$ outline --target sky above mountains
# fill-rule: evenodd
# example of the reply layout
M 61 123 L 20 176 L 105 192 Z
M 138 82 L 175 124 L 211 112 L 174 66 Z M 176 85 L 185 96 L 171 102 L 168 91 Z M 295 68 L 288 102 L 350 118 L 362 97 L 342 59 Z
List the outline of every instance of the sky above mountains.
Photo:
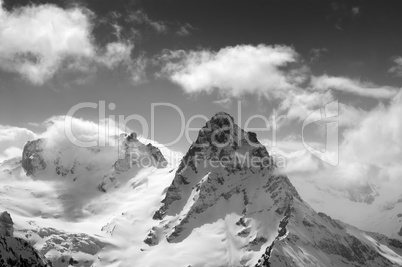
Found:
M 146 136 L 164 144 L 175 140 L 184 126 L 178 110 L 182 112 L 185 124 L 193 115 L 201 115 L 186 125 L 199 130 L 205 123 L 205 119 L 222 110 L 231 114 L 243 129 L 250 116 L 259 115 L 248 126 L 255 128 L 267 127 L 264 119 L 275 115 L 278 120 L 277 130 L 256 130 L 261 141 L 272 146 L 277 137 L 276 151 L 285 156 L 288 163 L 287 171 L 303 177 L 312 175 L 336 177 L 343 181 L 353 178 L 354 180 L 395 181 L 402 173 L 401 163 L 402 132 L 401 119 L 402 48 L 400 1 L 244 1 L 94 1 L 20 1 L 2 0 L 0 14 L 0 161 L 19 154 L 25 141 L 44 134 L 49 137 L 72 107 L 83 102 L 99 103 L 105 101 L 107 117 L 139 115 L 147 121 L 155 134 Z M 338 103 L 338 166 L 333 167 L 314 157 L 303 146 L 302 137 L 316 148 L 322 148 L 327 137 L 326 121 L 312 124 L 302 132 L 303 123 L 308 116 L 333 101 Z M 90 124 L 96 129 L 99 122 L 99 109 L 86 107 L 77 111 L 74 116 L 94 123 Z M 183 136 L 169 148 L 185 152 L 190 142 Z M 144 132 L 139 121 L 134 119 L 127 126 L 140 134 Z M 154 117 L 151 106 L 156 103 L 169 103 L 154 108 Z M 196 131 L 189 135 L 194 140 Z

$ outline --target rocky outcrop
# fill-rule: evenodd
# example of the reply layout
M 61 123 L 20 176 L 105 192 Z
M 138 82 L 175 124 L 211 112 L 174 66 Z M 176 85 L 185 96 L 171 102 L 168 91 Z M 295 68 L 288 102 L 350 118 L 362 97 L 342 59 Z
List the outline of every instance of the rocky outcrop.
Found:
M 49 267 L 51 266 L 45 258 L 37 251 L 26 241 L 20 238 L 13 237 L 13 222 L 9 213 L 3 212 L 0 216 L 0 266 L 5 267 Z
M 4 212 L 0 214 L 0 236 L 11 237 L 13 237 L 14 228 L 13 227 L 13 222 L 10 215 L 7 211 L 4 211 Z
M 21 163 L 23 168 L 28 176 L 35 176 L 35 174 L 39 171 L 44 170 L 47 166 L 47 164 L 43 156 L 44 145 L 46 141 L 45 139 L 39 139 L 32 141 L 28 141 L 23 150 L 22 159 Z

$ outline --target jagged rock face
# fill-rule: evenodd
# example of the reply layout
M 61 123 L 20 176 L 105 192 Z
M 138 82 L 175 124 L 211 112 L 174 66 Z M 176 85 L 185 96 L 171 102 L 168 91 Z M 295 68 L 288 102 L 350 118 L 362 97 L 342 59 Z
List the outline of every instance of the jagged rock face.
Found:
M 226 113 L 220 112 L 213 116 L 199 132 L 197 139 L 191 146 L 189 150 L 183 159 L 177 172 L 180 172 L 188 167 L 195 169 L 198 167 L 194 165 L 200 162 L 207 162 L 208 160 L 219 161 L 224 164 L 226 169 L 235 171 L 237 169 L 244 169 L 249 167 L 248 162 L 244 162 L 242 156 L 255 156 L 261 158 L 261 162 L 256 162 L 256 166 L 267 167 L 272 163 L 268 153 L 265 147 L 259 143 L 255 133 L 250 132 L 246 132 L 234 123 L 233 117 Z
M 24 267 L 50 267 L 47 261 L 26 241 L 22 239 L 18 238 L 0 236 L 0 266 L 5 267 L 13 267 L 17 266 Z
M 13 237 L 14 228 L 13 227 L 13 222 L 9 213 L 5 211 L 6 212 L 1 213 L 0 216 L 0 236 L 11 237 Z
M 13 223 L 11 217 L 8 212 L 3 212 L 0 216 L 0 266 L 5 267 L 13 267 L 17 266 L 22 267 L 50 267 L 46 259 L 38 252 L 26 241 L 20 238 L 13 237 Z
M 225 181 L 225 177 L 234 174 L 247 175 L 247 173 L 255 173 L 259 171 L 270 172 L 273 168 L 273 162 L 266 149 L 257 139 L 256 134 L 246 132 L 234 123 L 233 117 L 226 113 L 220 112 L 213 116 L 199 132 L 197 139 L 192 145 L 182 160 L 171 185 L 167 190 L 165 199 L 162 201 L 163 205 L 159 211 L 154 216 L 155 219 L 162 218 L 173 202 L 189 198 L 192 187 L 206 188 L 208 184 L 214 183 L 213 187 L 217 187 Z M 173 209 L 169 214 L 176 214 L 181 210 L 177 209 Z M 230 184 L 235 181 L 229 181 Z
M 37 176 L 37 173 L 44 170 L 49 167 L 53 168 L 56 174 L 63 177 L 69 175 L 74 175 L 76 169 L 79 163 L 75 161 L 71 164 L 65 164 L 63 161 L 63 151 L 58 151 L 55 155 L 54 159 L 50 159 L 46 160 L 44 154 L 46 147 L 46 139 L 42 138 L 32 141 L 28 141 L 24 148 L 21 161 L 23 169 L 25 170 L 27 176 Z
M 26 145 L 24 146 L 22 158 L 22 166 L 28 176 L 34 176 L 37 171 L 43 170 L 45 169 L 47 165 L 45 160 L 43 157 L 43 152 L 45 141 L 45 139 L 39 139 L 32 141 L 28 141 Z

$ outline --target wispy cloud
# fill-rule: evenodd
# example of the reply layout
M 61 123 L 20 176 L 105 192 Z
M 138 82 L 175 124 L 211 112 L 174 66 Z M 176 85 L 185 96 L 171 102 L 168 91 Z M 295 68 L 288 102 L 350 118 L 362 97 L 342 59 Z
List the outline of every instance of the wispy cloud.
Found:
M 361 10 L 360 6 L 353 6 L 346 2 L 339 2 L 333 1 L 330 6 L 331 8 L 331 12 L 332 13 L 327 16 L 327 20 L 332 21 L 334 24 L 335 29 L 342 31 L 346 23 L 345 22 L 354 18 L 358 18 L 361 14 Z
M 148 26 L 149 26 L 157 32 L 160 33 L 165 33 L 168 31 L 168 27 L 166 23 L 162 21 L 159 21 L 151 19 L 143 10 L 138 10 L 138 11 L 131 13 L 128 18 L 129 21 L 134 22 Z
M 328 52 L 328 49 L 326 48 L 312 48 L 310 51 L 310 62 L 315 62 L 320 58 L 321 58 L 323 54 Z
M 191 30 L 192 31 L 195 29 L 191 24 L 187 23 L 184 24 L 179 26 L 179 28 L 176 32 L 177 35 L 182 36 L 187 36 L 191 34 Z
M 334 90 L 346 92 L 352 94 L 368 97 L 377 98 L 389 99 L 393 97 L 398 93 L 399 89 L 394 87 L 388 86 L 379 86 L 374 84 L 370 82 L 363 82 L 359 80 L 342 77 L 336 77 L 325 75 L 315 77 L 317 76 L 313 76 L 311 80 L 311 85 L 314 89 L 327 91 L 328 90 Z

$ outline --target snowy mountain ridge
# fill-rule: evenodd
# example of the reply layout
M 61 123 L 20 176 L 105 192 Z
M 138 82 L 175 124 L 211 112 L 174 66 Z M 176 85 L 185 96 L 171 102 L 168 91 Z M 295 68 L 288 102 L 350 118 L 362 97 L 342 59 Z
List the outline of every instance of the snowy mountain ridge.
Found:
M 171 165 L 165 152 L 152 145 L 139 142 L 136 134 L 125 134 L 118 137 L 123 149 L 119 151 L 110 147 L 78 148 L 67 146 L 50 146 L 45 139 L 29 142 L 25 147 L 21 160 L 17 159 L 3 163 L 0 167 L 1 175 L 0 183 L 7 181 L 0 189 L 1 208 L 9 210 L 16 222 L 15 235 L 28 240 L 56 267 L 79 266 L 173 266 L 212 267 L 247 266 L 402 266 L 402 242 L 382 235 L 363 231 L 313 210 L 301 197 L 286 175 L 279 173 L 266 149 L 258 140 L 256 134 L 243 131 L 229 114 L 221 112 L 213 116 L 202 129 L 178 167 Z M 138 164 L 142 161 L 150 164 Z

